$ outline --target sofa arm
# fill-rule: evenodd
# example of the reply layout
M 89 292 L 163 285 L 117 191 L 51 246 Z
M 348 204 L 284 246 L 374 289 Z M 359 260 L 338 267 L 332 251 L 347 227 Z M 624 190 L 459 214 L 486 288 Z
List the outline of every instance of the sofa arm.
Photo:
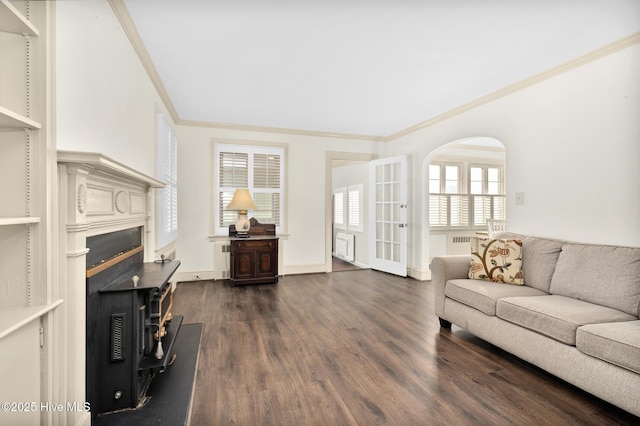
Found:
M 444 312 L 445 290 L 446 282 L 452 279 L 459 279 L 468 278 L 468 274 L 470 265 L 471 255 L 450 255 L 448 256 L 434 257 L 430 266 L 434 291 L 435 312 L 441 319 Z

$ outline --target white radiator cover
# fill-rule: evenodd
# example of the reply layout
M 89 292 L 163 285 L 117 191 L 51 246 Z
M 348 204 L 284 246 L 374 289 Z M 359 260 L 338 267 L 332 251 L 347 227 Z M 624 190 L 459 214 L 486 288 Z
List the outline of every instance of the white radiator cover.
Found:
M 470 241 L 472 237 L 470 235 L 450 234 L 447 237 L 447 255 L 451 255 L 470 254 Z
M 214 243 L 214 280 L 225 279 L 230 279 L 230 245 L 229 241 L 218 241 Z
M 354 261 L 355 259 L 354 247 L 355 241 L 355 235 L 339 232 L 336 236 L 336 242 L 335 246 L 336 256 L 348 261 Z

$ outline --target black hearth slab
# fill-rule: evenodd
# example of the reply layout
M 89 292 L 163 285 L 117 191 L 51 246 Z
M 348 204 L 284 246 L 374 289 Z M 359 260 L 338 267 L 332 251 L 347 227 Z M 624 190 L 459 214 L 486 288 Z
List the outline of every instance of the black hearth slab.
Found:
M 107 284 L 100 292 L 129 291 L 139 291 L 151 288 L 162 288 L 169 280 L 181 264 L 179 260 L 171 260 L 165 263 L 148 262 L 137 265 L 127 271 L 127 274 L 122 274 Z M 135 274 L 139 277 L 137 287 L 133 287 L 133 283 L 132 278 Z
M 147 392 L 149 399 L 148 403 L 140 408 L 111 413 L 101 414 L 93 421 L 93 425 L 102 426 L 134 425 L 138 426 L 155 425 L 187 425 L 196 375 L 199 350 L 203 327 L 201 323 L 182 325 L 175 342 L 174 351 L 177 356 L 175 362 L 167 368 L 165 372 L 157 375 L 153 380 Z

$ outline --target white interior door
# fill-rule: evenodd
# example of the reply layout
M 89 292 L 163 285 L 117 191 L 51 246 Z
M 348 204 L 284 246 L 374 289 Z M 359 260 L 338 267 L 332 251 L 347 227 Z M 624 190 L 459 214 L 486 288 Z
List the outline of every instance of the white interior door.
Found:
M 407 276 L 407 156 L 395 156 L 371 161 L 369 174 L 370 186 L 369 253 L 370 268 L 402 276 Z

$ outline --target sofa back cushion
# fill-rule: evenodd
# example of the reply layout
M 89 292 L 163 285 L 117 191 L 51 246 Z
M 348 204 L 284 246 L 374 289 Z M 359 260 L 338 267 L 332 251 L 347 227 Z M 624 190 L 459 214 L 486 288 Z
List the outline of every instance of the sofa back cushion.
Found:
M 567 242 L 563 241 L 529 236 L 506 232 L 498 234 L 497 238 L 516 238 L 522 240 L 523 245 L 522 252 L 522 267 L 525 285 L 529 286 L 548 293 L 558 258 L 563 246 Z
M 565 244 L 562 249 L 551 282 L 550 293 L 571 297 L 619 310 L 638 317 L 640 313 L 640 248 L 619 247 L 578 244 Z

